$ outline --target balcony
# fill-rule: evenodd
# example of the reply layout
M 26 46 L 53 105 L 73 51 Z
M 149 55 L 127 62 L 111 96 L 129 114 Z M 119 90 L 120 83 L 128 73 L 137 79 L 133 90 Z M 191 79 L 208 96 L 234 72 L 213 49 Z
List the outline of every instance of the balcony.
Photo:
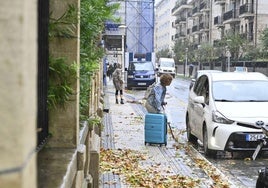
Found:
M 185 38 L 186 36 L 185 32 L 181 32 L 178 34 L 179 38 Z
M 200 12 L 200 8 L 199 7 L 195 7 L 194 9 L 193 7 L 192 14 L 193 17 L 200 16 L 204 13 Z
M 185 24 L 186 22 L 186 17 L 180 17 L 176 19 L 175 22 L 176 25 L 181 24 Z
M 190 35 L 191 33 L 191 29 L 187 29 L 187 35 Z
M 209 31 L 209 26 L 208 22 L 202 22 L 199 24 L 199 28 L 200 32 L 205 32 Z
M 196 25 L 192 27 L 192 33 L 196 33 L 199 32 L 199 25 Z
M 254 16 L 254 12 L 252 4 L 248 3 L 245 4 L 241 6 L 240 5 L 239 12 L 239 17 L 242 18 L 249 18 Z
M 200 3 L 200 10 L 201 12 L 205 12 L 210 11 L 210 8 L 207 2 L 208 1 L 204 1 Z
M 239 9 L 234 9 L 229 11 L 228 11 L 223 14 L 223 24 L 233 24 L 239 22 L 240 22 L 240 20 L 238 16 L 239 15 L 238 12 L 239 14 Z
M 182 2 L 176 4 L 174 8 L 172 10 L 172 16 L 174 16 L 178 15 L 185 9 L 191 9 L 192 7 L 192 5 L 187 4 L 187 0 L 185 0 L 181 1 Z
M 216 6 L 217 5 L 223 5 L 221 6 L 225 5 L 225 0 L 214 0 Z
M 222 16 L 216 16 L 218 17 L 214 17 L 214 25 L 218 27 L 224 27 L 223 22 Z

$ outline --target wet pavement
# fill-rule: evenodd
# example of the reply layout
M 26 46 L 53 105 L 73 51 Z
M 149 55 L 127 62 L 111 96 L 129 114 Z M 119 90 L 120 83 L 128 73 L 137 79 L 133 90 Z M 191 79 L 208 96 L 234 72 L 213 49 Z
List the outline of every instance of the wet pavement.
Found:
M 104 90 L 106 107 L 103 120 L 104 127 L 102 132 L 101 147 L 105 149 L 119 150 L 124 150 L 128 149 L 145 153 L 149 156 L 146 160 L 139 163 L 140 167 L 145 169 L 155 165 L 164 173 L 168 173 L 168 175 L 182 175 L 188 177 L 199 179 L 201 183 L 197 186 L 202 188 L 215 186 L 215 181 L 213 181 L 213 175 L 217 174 L 230 187 L 241 187 L 236 185 L 228 179 L 215 167 L 198 152 L 192 147 L 187 145 L 185 138 L 184 108 L 186 108 L 185 103 L 173 97 L 168 93 L 166 98 L 169 106 L 166 110 L 166 112 L 176 138 L 174 141 L 168 129 L 168 133 L 167 146 L 151 145 L 145 145 L 144 140 L 144 119 L 146 111 L 143 105 L 144 101 L 143 98 L 145 91 L 126 90 L 124 96 L 125 100 L 125 104 L 115 104 L 114 88 L 111 81 L 108 81 L 108 83 Z M 107 188 L 132 187 L 124 181 L 124 174 L 118 175 L 108 172 L 102 172 L 100 180 L 100 187 Z M 205 170 L 195 161 L 199 161 L 203 159 L 208 166 L 213 169 L 213 174 L 207 170 Z M 171 118 L 176 116 L 181 118 Z M 177 107 L 181 104 L 180 108 Z

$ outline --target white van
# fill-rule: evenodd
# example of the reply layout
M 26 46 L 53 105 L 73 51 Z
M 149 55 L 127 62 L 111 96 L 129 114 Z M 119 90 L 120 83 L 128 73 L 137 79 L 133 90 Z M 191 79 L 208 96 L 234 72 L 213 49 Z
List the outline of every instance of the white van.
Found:
M 163 74 L 168 73 L 172 75 L 174 78 L 176 74 L 175 65 L 175 63 L 173 58 L 159 58 L 158 65 L 158 76 L 161 76 Z

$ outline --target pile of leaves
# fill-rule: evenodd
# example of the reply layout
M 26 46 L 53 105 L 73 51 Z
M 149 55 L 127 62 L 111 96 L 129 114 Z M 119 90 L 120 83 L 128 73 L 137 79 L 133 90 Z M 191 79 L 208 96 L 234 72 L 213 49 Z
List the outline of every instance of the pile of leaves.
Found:
M 219 173 L 217 173 L 217 170 L 209 164 L 205 160 L 197 158 L 194 158 L 194 160 L 196 164 L 200 168 L 204 170 L 211 179 L 213 179 L 214 184 L 213 187 L 218 188 L 228 188 L 230 187 L 228 182 L 221 177 Z
M 210 186 L 213 188 L 230 188 L 230 186 L 227 179 L 221 176 L 220 174 L 215 167 L 214 167 L 207 161 L 195 155 L 194 155 L 189 146 L 184 145 L 184 148 L 187 154 L 193 159 L 195 166 L 196 166 L 201 169 L 203 169 L 208 176 L 213 180 L 213 185 Z
M 145 169 L 139 165 L 141 161 L 144 161 L 149 157 L 145 154 L 141 153 L 137 151 L 127 149 L 125 150 L 117 149 L 119 150 L 113 150 L 109 149 L 107 150 L 101 149 L 100 156 L 100 169 L 101 173 L 107 172 L 111 172 L 119 175 L 124 178 L 125 183 L 133 187 L 142 187 L 149 188 L 153 187 L 157 188 L 174 187 L 179 187 L 183 188 L 190 187 L 199 187 L 200 180 L 191 178 L 185 176 L 179 175 L 170 175 L 161 173 L 159 169 L 152 165 L 152 166 Z

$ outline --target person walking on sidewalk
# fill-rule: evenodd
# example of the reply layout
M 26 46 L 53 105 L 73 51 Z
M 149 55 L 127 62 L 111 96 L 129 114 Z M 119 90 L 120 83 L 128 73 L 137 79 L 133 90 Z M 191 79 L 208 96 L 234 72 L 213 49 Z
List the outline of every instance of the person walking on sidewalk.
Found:
M 112 75 L 114 87 L 115 87 L 115 92 L 116 104 L 118 104 L 119 103 L 118 99 L 118 95 L 120 91 L 120 100 L 121 98 L 120 103 L 122 104 L 124 104 L 123 97 L 123 85 L 122 72 L 122 68 L 121 64 L 117 63 L 116 66 L 116 68 Z
M 164 109 L 163 106 L 167 104 L 164 101 L 166 93 L 166 86 L 168 86 L 171 84 L 173 77 L 169 74 L 162 74 L 160 78 L 160 83 L 157 83 L 152 89 L 146 101 L 145 106 L 145 107 L 149 113 L 164 113 Z

